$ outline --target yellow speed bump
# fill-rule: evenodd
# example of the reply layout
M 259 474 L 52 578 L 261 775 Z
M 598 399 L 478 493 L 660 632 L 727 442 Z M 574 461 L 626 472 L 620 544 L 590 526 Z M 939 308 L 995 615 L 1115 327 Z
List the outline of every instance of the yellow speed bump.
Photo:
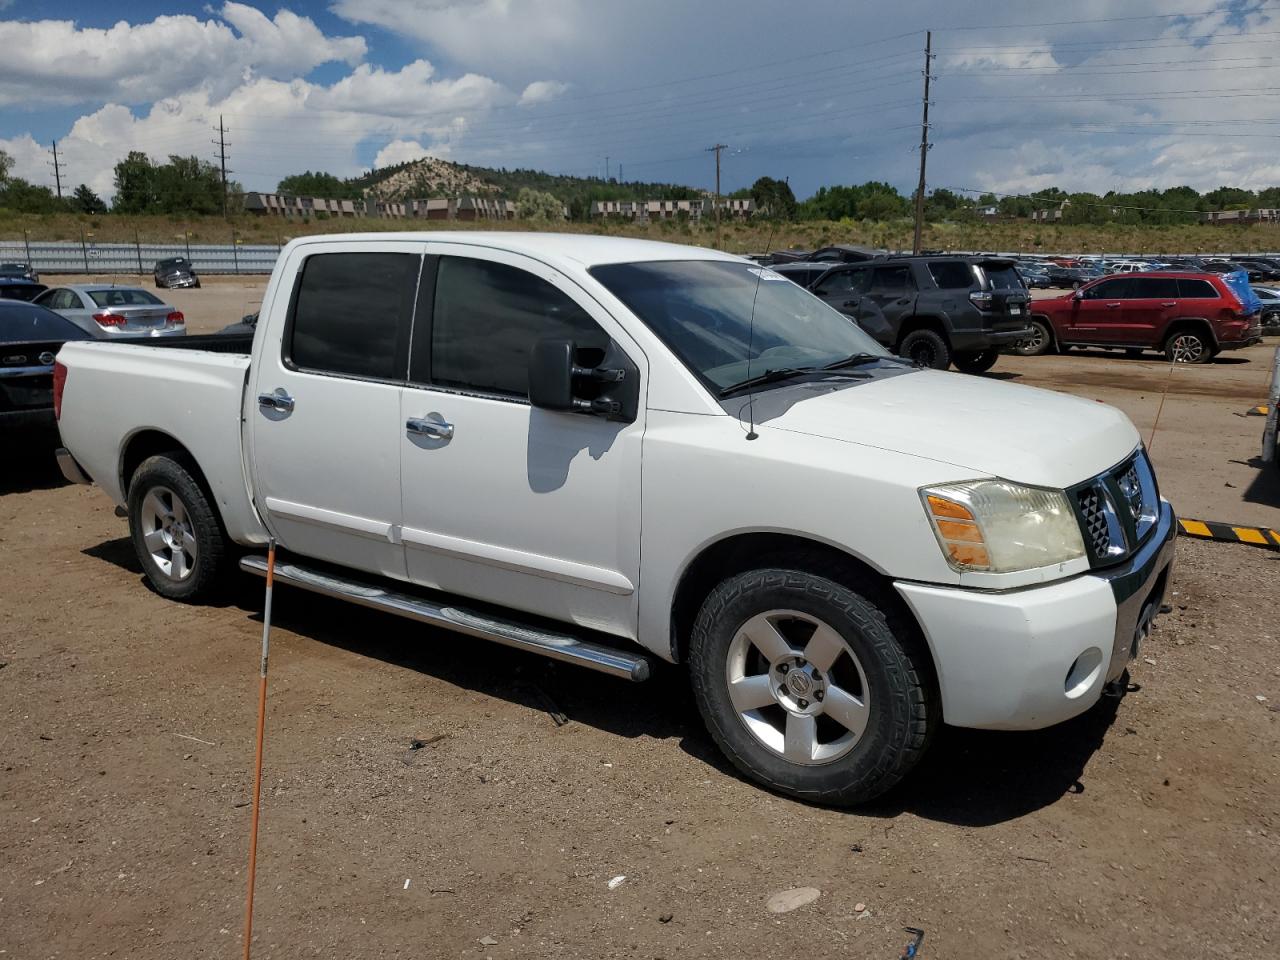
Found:
M 1258 405 L 1249 408 L 1244 415 L 1249 416 L 1267 416 L 1269 412 L 1269 407 L 1266 405 Z
M 1178 521 L 1183 534 L 1196 538 L 1248 544 L 1280 550 L 1280 532 L 1270 528 L 1250 527 L 1210 521 L 1182 518 Z

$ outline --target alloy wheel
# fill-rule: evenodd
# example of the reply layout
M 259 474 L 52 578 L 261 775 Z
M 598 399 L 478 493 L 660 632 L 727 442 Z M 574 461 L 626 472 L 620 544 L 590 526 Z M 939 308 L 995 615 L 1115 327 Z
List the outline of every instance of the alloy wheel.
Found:
M 144 543 L 153 562 L 166 577 L 176 581 L 186 580 L 193 573 L 198 555 L 197 541 L 192 521 L 184 503 L 170 488 L 156 485 L 148 490 L 141 505 L 140 519 Z

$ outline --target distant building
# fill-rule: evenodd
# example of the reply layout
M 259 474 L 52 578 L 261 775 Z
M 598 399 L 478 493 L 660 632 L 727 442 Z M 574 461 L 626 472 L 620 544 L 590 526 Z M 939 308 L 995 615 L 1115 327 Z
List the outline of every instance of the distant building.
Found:
M 977 215 L 985 219 L 994 219 L 998 218 L 1000 214 L 999 207 L 994 204 L 976 207 L 976 211 Z
M 609 200 L 592 202 L 589 213 L 592 218 L 612 216 L 641 221 L 674 219 L 682 215 L 694 221 L 714 216 L 717 201 L 708 198 L 692 200 Z M 754 201 L 750 199 L 735 199 L 721 198 L 718 202 L 722 217 L 739 218 L 749 217 L 755 213 Z
M 332 217 L 356 217 L 365 215 L 365 202 L 361 200 L 344 200 L 310 197 L 301 197 L 285 194 L 250 192 L 245 194 L 244 201 L 245 210 L 255 215 L 308 218 L 322 212 Z
M 452 221 L 511 220 L 516 218 L 517 207 L 514 201 L 489 197 L 470 196 L 418 199 L 399 201 L 367 200 L 336 200 L 312 197 L 297 197 L 286 194 L 251 192 L 245 195 L 245 211 L 256 215 L 308 219 L 322 212 L 330 217 L 372 217 L 382 219 L 423 219 Z
M 1062 219 L 1065 207 L 1069 205 L 1070 201 L 1065 200 L 1055 207 L 1041 209 L 1033 211 L 1030 215 L 1031 221 L 1050 222 L 1055 222 Z
M 1259 208 L 1257 209 L 1211 211 L 1200 214 L 1202 222 L 1216 224 L 1234 224 L 1273 223 L 1280 222 L 1280 208 Z

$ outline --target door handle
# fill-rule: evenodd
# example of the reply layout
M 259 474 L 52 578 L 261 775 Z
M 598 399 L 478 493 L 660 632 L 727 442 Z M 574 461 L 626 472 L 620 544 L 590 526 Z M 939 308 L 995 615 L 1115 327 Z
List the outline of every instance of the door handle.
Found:
M 1164 308 L 1172 308 L 1177 306 L 1177 302 L 1163 302 L 1159 305 Z
M 842 306 L 847 308 L 850 307 L 857 307 L 860 303 L 860 299 L 850 299 L 843 302 Z
M 292 412 L 295 406 L 295 400 L 281 389 L 283 388 L 278 388 L 278 392 L 258 394 L 258 402 L 261 407 L 285 413 Z
M 1115 309 L 1120 308 L 1121 304 L 1117 302 L 1113 303 L 1109 303 L 1105 305 L 1107 309 Z
M 430 439 L 445 440 L 451 439 L 454 434 L 454 425 L 441 419 L 419 418 L 411 418 L 406 421 L 406 432 L 410 435 L 426 437 Z

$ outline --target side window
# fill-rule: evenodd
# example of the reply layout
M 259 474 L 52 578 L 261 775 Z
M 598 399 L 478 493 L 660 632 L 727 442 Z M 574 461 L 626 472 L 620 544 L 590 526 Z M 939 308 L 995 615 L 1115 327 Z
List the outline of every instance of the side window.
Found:
M 293 312 L 285 342 L 285 361 L 292 366 L 318 372 L 387 380 L 403 380 L 407 369 L 408 338 L 420 257 L 407 253 L 375 252 L 367 253 L 319 253 L 306 258 L 296 291 Z
M 872 271 L 872 278 L 869 292 L 873 294 L 879 294 L 887 296 L 894 296 L 901 295 L 913 287 L 908 265 L 881 267 Z
M 1132 296 L 1143 299 L 1152 299 L 1170 300 L 1178 298 L 1178 281 L 1173 278 L 1135 278 L 1132 282 L 1135 287 Z
M 1190 299 L 1216 299 L 1218 295 L 1212 284 L 1207 280 L 1185 278 L 1176 281 L 1180 297 Z
M 941 289 L 963 289 L 967 290 L 976 283 L 973 271 L 969 264 L 955 261 L 938 261 L 928 263 L 928 270 L 936 286 Z
M 838 270 L 829 273 L 822 281 L 813 288 L 813 292 L 822 296 L 831 296 L 850 292 L 857 283 L 859 277 L 864 271 Z
M 1118 278 L 1101 282 L 1089 290 L 1089 299 L 1102 300 L 1114 300 L 1127 298 L 1131 282 L 1128 278 Z
M 43 292 L 33 300 L 34 303 L 52 309 L 56 309 L 56 299 L 60 291 L 54 290 L 48 290 Z
M 436 276 L 429 351 L 415 350 L 411 380 L 520 398 L 528 398 L 528 362 L 534 343 L 543 338 L 562 338 L 576 341 L 581 364 L 592 365 L 599 362 L 610 340 L 582 308 L 550 283 L 522 269 L 479 259 L 441 256 Z

